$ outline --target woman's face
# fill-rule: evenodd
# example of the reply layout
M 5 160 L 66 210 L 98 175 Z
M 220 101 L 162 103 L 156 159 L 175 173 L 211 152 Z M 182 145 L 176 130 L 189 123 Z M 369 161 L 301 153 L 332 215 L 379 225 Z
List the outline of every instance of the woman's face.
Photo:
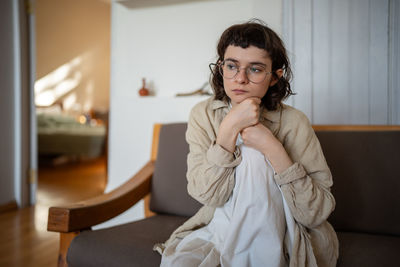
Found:
M 236 66 L 239 66 L 240 71 L 231 79 L 223 77 L 224 88 L 225 92 L 230 99 L 233 106 L 240 103 L 247 98 L 252 97 L 257 97 L 261 99 L 266 93 L 269 87 L 274 85 L 277 81 L 271 74 L 267 74 L 264 80 L 259 83 L 254 83 L 250 81 L 246 73 L 246 68 L 250 68 L 249 71 L 255 70 L 257 71 L 261 70 L 268 73 L 271 72 L 272 66 L 272 62 L 268 54 L 265 50 L 250 45 L 248 48 L 242 48 L 238 46 L 229 45 L 226 50 L 224 57 L 225 62 L 234 62 Z

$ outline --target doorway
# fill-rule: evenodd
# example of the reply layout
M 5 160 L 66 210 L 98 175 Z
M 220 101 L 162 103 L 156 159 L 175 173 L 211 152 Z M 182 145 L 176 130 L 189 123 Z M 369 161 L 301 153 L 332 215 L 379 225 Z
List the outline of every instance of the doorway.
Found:
M 82 200 L 100 194 L 104 191 L 107 181 L 107 151 L 110 61 L 110 38 L 111 6 L 110 1 L 94 0 L 79 1 L 61 0 L 57 1 L 47 0 L 35 0 L 35 29 L 36 79 L 34 88 L 37 126 L 38 182 L 36 198 L 36 204 L 44 207 Z

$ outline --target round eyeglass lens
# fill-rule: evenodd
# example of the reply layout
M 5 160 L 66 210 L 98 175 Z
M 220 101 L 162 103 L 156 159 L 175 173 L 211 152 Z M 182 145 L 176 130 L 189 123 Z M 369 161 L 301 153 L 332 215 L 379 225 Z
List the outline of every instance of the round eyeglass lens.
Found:
M 245 70 L 247 77 L 251 82 L 255 83 L 259 83 L 263 81 L 268 73 L 267 73 L 263 67 L 256 65 L 253 65 L 246 67 Z M 228 79 L 232 79 L 233 78 L 240 72 L 240 68 L 236 63 L 229 61 L 225 61 L 221 64 L 219 69 L 222 76 Z

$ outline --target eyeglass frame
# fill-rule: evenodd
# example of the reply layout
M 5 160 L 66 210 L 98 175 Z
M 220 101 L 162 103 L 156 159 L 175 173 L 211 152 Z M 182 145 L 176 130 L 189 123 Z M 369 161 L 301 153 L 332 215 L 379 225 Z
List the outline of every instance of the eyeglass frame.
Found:
M 264 78 L 259 82 L 254 82 L 249 79 L 247 71 L 248 69 L 250 67 L 238 67 L 236 73 L 233 77 L 229 78 L 224 76 L 223 74 L 222 67 L 225 62 L 225 60 L 224 60 L 217 63 L 210 63 L 209 66 L 210 69 L 213 74 L 215 75 L 214 70 L 211 68 L 216 66 L 218 67 L 218 71 L 221 75 L 224 78 L 229 79 L 233 79 L 237 76 L 240 71 L 240 70 L 244 68 L 246 71 L 245 71 L 247 79 L 252 83 L 257 84 L 259 84 L 263 82 L 269 73 L 270 74 L 274 73 L 274 71 L 266 72 Z

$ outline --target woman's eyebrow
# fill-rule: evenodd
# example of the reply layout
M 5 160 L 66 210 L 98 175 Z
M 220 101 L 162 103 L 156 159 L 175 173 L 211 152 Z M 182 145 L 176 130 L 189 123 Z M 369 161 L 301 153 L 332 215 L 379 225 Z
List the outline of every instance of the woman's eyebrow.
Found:
M 268 66 L 266 64 L 261 62 L 256 61 L 254 62 L 250 62 L 249 65 L 260 65 L 264 67 Z M 227 60 L 237 63 L 239 63 L 239 61 L 235 59 L 231 58 L 226 58 L 225 61 L 229 61 Z
M 232 61 L 234 61 L 232 62 L 238 63 L 239 61 L 235 59 L 231 58 L 228 58 L 224 59 L 224 61 L 229 61 L 227 60 Z
M 265 63 L 259 62 L 250 62 L 250 65 L 260 65 L 266 67 L 267 65 Z

